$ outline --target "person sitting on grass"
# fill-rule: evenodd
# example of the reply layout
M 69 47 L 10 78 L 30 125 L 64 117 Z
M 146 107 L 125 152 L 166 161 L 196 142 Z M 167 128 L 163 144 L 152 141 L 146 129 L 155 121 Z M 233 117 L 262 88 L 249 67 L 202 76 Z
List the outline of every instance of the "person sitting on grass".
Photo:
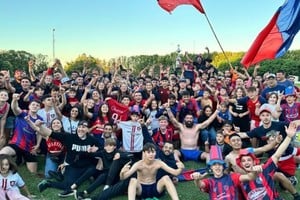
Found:
M 28 116 L 29 121 L 33 123 L 38 120 L 42 120 L 42 117 L 37 114 L 38 110 L 40 109 L 41 103 L 35 100 L 31 101 L 28 107 L 28 110 L 21 110 L 18 102 L 21 98 L 21 94 L 14 93 L 12 97 L 11 108 L 16 117 L 15 124 L 15 128 L 11 139 L 8 145 L 4 147 L 0 150 L 0 154 L 4 154 L 12 156 L 16 156 L 16 162 L 19 166 L 22 162 L 23 157 L 24 158 L 28 170 L 32 173 L 36 173 L 38 164 L 37 161 L 37 152 L 39 148 L 40 138 L 30 126 L 24 117 Z
M 275 182 L 273 177 L 277 169 L 277 164 L 281 156 L 285 152 L 293 138 L 296 132 L 297 128 L 296 123 L 290 123 L 289 128 L 285 127 L 285 132 L 286 130 L 287 135 L 276 151 L 262 166 L 262 173 L 259 174 L 256 180 L 251 180 L 248 182 L 243 182 L 241 187 L 244 197 L 250 200 L 261 199 L 274 199 L 278 200 L 282 199 L 279 194 L 275 188 Z M 236 160 L 237 165 L 242 168 L 247 172 L 252 171 L 253 165 L 259 164 L 259 161 L 254 154 L 250 151 L 240 151 L 240 155 Z M 299 200 L 300 196 L 298 192 L 292 194 L 295 200 Z
M 222 157 L 221 149 L 217 146 L 213 145 L 210 150 L 210 160 L 207 165 L 213 173 L 213 177 L 203 179 L 208 173 L 201 174 L 200 172 L 196 172 L 191 175 L 197 187 L 202 191 L 209 193 L 210 199 L 225 199 L 236 200 L 240 199 L 240 191 L 239 193 L 240 182 L 244 182 L 254 180 L 259 172 L 261 171 L 261 166 L 254 166 L 248 174 L 241 175 L 237 173 L 225 174 L 224 171 L 226 167 L 226 164 Z
M 75 193 L 70 188 L 73 183 L 87 170 L 95 165 L 96 165 L 96 159 L 85 155 L 88 152 L 96 152 L 99 148 L 99 144 L 97 140 L 92 136 L 88 134 L 89 127 L 88 126 L 88 122 L 83 120 L 84 121 L 79 122 L 76 132 L 78 134 L 57 133 L 46 127 L 38 120 L 35 124 L 31 123 L 31 125 L 37 133 L 44 137 L 49 137 L 57 140 L 61 142 L 65 145 L 66 151 L 64 178 L 63 182 L 53 182 L 48 180 L 44 180 L 38 184 L 38 188 L 40 192 L 42 192 L 49 187 L 57 188 L 63 190 L 65 190 L 57 196 L 61 197 L 65 197 L 73 195 Z
M 36 197 L 33 195 L 31 195 L 22 178 L 17 171 L 17 166 L 12 160 L 10 156 L 6 155 L 0 155 L 0 168 L 1 166 L 0 175 L 0 199 L 3 200 L 7 199 L 14 200 L 28 200 Z M 23 190 L 27 197 L 26 197 L 20 193 L 19 188 Z
M 71 189 L 74 190 L 78 188 L 83 182 L 92 176 L 96 176 L 96 178 L 90 186 L 82 192 L 75 192 L 75 198 L 78 199 L 83 199 L 93 192 L 98 187 L 103 184 L 105 184 L 107 177 L 109 169 L 113 161 L 120 158 L 120 152 L 116 149 L 117 145 L 116 140 L 112 138 L 109 138 L 105 140 L 104 150 L 101 150 L 91 154 L 90 156 L 96 157 L 97 158 L 99 157 L 98 163 L 94 168 L 90 168 L 81 175 L 79 179 L 78 179 L 71 185 Z
M 175 127 L 179 129 L 181 147 L 179 151 L 177 149 L 174 153 L 175 157 L 176 160 L 180 160 L 180 156 L 185 161 L 192 160 L 196 161 L 205 160 L 208 158 L 208 154 L 199 150 L 198 142 L 200 130 L 205 128 L 216 118 L 217 114 L 217 109 L 208 119 L 203 122 L 198 124 L 194 124 L 193 114 L 187 114 L 184 118 L 184 122 L 183 124 L 177 121 L 170 109 L 171 108 L 167 107 L 168 116 Z
M 131 177 L 126 178 L 128 179 L 118 181 L 114 184 L 105 189 L 99 194 L 95 197 L 91 198 L 94 200 L 103 200 L 112 199 L 112 198 L 120 195 L 125 193 L 127 191 L 130 180 Z M 156 155 L 157 159 L 159 159 L 164 162 L 170 167 L 175 169 L 177 167 L 173 152 L 174 152 L 174 146 L 172 142 L 168 141 L 164 144 L 162 150 L 157 147 L 156 148 L 157 152 Z M 156 176 L 156 180 L 158 180 L 164 176 L 167 175 L 171 175 L 162 169 L 159 169 Z M 125 159 L 123 158 L 124 159 L 114 160 L 113 162 L 121 160 L 124 160 L 122 161 L 114 164 L 122 165 L 121 168 L 125 165 Z M 152 140 L 152 143 L 150 135 L 149 137 L 146 141 L 154 144 Z M 131 176 L 135 178 L 135 174 Z M 144 130 L 147 130 L 146 126 Z M 121 158 L 123 157 L 121 153 Z M 127 163 L 129 158 L 127 158 Z
M 183 163 L 177 162 L 178 169 L 174 169 L 170 167 L 162 161 L 155 159 L 156 151 L 156 146 L 152 143 L 146 143 L 143 148 L 143 158 L 139 161 L 132 165 L 131 167 L 129 162 L 123 167 L 120 173 L 120 179 L 122 180 L 126 179 L 132 175 L 137 171 L 137 178 L 131 178 L 128 189 L 128 199 L 132 200 L 136 199 L 136 196 L 140 196 L 142 198 L 148 198 L 159 197 L 163 195 L 164 187 L 167 190 L 172 200 L 178 200 L 179 198 L 176 189 L 169 176 L 164 176 L 158 180 L 156 179 L 156 175 L 159 169 L 163 169 L 167 172 L 175 176 L 179 175 L 184 167 Z

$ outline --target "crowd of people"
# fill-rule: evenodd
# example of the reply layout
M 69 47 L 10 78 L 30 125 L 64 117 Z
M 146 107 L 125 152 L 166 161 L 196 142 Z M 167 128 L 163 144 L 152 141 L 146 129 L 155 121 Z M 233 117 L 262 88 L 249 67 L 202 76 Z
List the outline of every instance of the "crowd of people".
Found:
M 58 58 L 44 73 L 37 74 L 34 70 L 34 60 L 28 61 L 28 71 L 16 70 L 12 78 L 7 70 L 0 71 L 0 157 L 1 171 L 0 176 L 1 182 L 0 195 L 13 199 L 15 195 L 23 199 L 32 198 L 11 158 L 19 165 L 25 163 L 29 172 L 36 174 L 38 167 L 38 155 L 45 155 L 44 178 L 38 185 L 40 193 L 50 187 L 62 190 L 57 196 L 64 197 L 74 195 L 75 199 L 92 199 L 103 200 L 127 193 L 130 200 L 138 198 L 160 198 L 166 189 L 171 199 L 179 199 L 174 183 L 184 171 L 186 161 L 203 162 L 212 174 L 211 178 L 204 178 L 207 174 L 196 171 L 185 179 L 194 180 L 197 187 L 202 191 L 209 193 L 211 199 L 282 199 L 277 191 L 276 182 L 285 190 L 289 191 L 295 200 L 299 200 L 300 196 L 295 187 L 298 182 L 296 173 L 300 159 L 300 91 L 293 81 L 293 76 L 287 76 L 283 70 L 259 75 L 259 65 L 255 66 L 252 76 L 246 69 L 231 68 L 222 72 L 212 65 L 212 60 L 199 54 L 193 61 L 186 53 L 179 67 L 173 70 L 162 65 L 146 67 L 136 76 L 120 63 L 111 65 L 109 72 L 105 72 L 101 69 L 89 69 L 86 64 L 81 71 L 72 71 L 68 76 Z M 86 188 L 80 187 L 84 182 L 91 179 L 92 183 Z M 90 195 L 101 186 L 104 190 L 94 196 Z M 270 158 L 264 163 L 259 164 L 259 159 L 263 159 L 266 154 Z M 17 188 L 24 188 L 27 197 L 21 195 Z M 6 187 L 7 181 L 14 181 L 14 187 Z M 18 181 L 13 180 L 11 176 L 16 177 Z

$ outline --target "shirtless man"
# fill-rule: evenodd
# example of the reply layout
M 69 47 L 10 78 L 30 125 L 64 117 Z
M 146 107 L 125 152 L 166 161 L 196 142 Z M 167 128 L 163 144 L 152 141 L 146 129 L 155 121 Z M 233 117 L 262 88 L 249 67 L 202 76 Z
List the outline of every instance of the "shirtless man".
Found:
M 168 192 L 172 200 L 179 200 L 179 198 L 176 189 L 169 176 L 164 176 L 158 180 L 156 178 L 157 173 L 160 168 L 171 174 L 176 176 L 179 175 L 184 167 L 183 163 L 179 162 L 176 162 L 178 169 L 174 169 L 170 167 L 162 161 L 155 159 L 156 152 L 156 148 L 154 144 L 150 143 L 146 143 L 143 148 L 143 156 L 142 160 L 138 161 L 130 168 L 130 162 L 125 165 L 122 169 L 120 173 L 120 179 L 123 180 L 129 177 L 137 171 L 137 178 L 131 178 L 128 189 L 128 200 L 135 200 L 137 195 L 144 199 L 149 198 L 158 197 L 162 196 L 165 187 Z
M 198 124 L 194 124 L 194 122 L 193 115 L 188 113 L 184 118 L 184 124 L 178 122 L 172 113 L 169 108 L 167 108 L 168 114 L 171 121 L 175 127 L 179 129 L 181 147 L 180 151 L 176 150 L 174 151 L 174 155 L 176 160 L 181 160 L 178 158 L 183 157 L 183 161 L 192 160 L 197 161 L 201 160 L 205 160 L 208 158 L 208 154 L 199 150 L 198 142 L 200 130 L 205 128 L 206 127 L 216 118 L 218 111 L 217 109 L 207 120 L 202 123 Z

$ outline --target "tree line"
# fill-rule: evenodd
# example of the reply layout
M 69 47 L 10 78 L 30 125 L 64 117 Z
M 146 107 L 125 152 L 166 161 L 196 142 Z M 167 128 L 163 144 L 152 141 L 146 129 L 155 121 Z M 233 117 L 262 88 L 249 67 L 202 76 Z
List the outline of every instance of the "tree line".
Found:
M 65 71 L 69 73 L 74 70 L 81 71 L 85 65 L 90 71 L 91 69 L 98 68 L 108 72 L 114 63 L 122 63 L 123 68 L 132 70 L 134 74 L 138 75 L 145 68 L 154 66 L 154 69 L 158 72 L 160 63 L 166 68 L 169 67 L 174 71 L 176 67 L 176 60 L 179 56 L 182 62 L 186 62 L 187 60 L 183 54 L 179 54 L 176 52 L 172 52 L 165 55 L 140 55 L 127 57 L 123 56 L 116 58 L 109 59 L 109 60 L 97 58 L 90 55 L 82 54 L 72 61 L 66 63 L 64 67 Z M 0 70 L 9 70 L 12 72 L 17 69 L 21 69 L 27 71 L 28 67 L 27 62 L 28 64 L 29 59 L 33 59 L 36 61 L 35 68 L 36 72 L 40 72 L 46 69 L 51 64 L 48 57 L 42 54 L 34 55 L 25 51 L 7 50 L 9 51 L 0 51 Z M 266 72 L 275 72 L 279 70 L 284 70 L 286 74 L 300 76 L 300 50 L 293 50 L 287 52 L 284 56 L 278 59 L 263 61 L 260 68 L 259 73 L 262 74 Z M 208 55 L 206 52 L 203 56 L 204 58 L 208 57 L 213 60 L 213 65 L 222 71 L 229 68 L 229 65 L 222 52 L 213 52 Z M 245 52 L 225 52 L 232 65 L 242 67 L 240 62 Z M 193 54 L 188 54 L 190 58 L 194 59 L 199 55 Z M 254 70 L 250 67 L 249 71 L 250 73 Z

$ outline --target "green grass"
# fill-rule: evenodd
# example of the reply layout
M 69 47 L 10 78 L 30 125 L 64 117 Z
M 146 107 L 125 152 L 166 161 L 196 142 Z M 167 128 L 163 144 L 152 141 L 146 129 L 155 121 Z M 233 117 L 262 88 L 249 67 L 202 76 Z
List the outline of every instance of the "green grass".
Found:
M 62 191 L 50 188 L 41 193 L 37 190 L 37 184 L 43 179 L 29 173 L 25 165 L 21 165 L 23 166 L 19 166 L 19 172 L 23 178 L 29 190 L 32 194 L 36 195 L 38 200 L 55 200 L 59 199 L 58 194 Z M 179 182 L 176 186 L 180 199 L 185 200 L 208 200 L 208 195 L 198 190 L 192 181 L 189 182 Z M 201 164 L 193 162 L 188 162 L 185 164 L 187 169 L 193 169 L 200 168 L 204 166 L 201 162 Z M 282 197 L 286 200 L 291 200 L 293 199 L 290 194 L 279 189 Z M 39 173 L 43 173 L 44 158 L 40 156 L 39 161 Z M 114 198 L 114 200 L 126 200 L 127 196 L 124 195 L 117 198 Z M 300 181 L 300 169 L 297 172 L 297 177 Z M 170 199 L 168 195 L 165 195 L 162 200 Z M 80 187 L 80 190 L 84 189 L 88 183 L 87 183 Z M 102 189 L 102 187 L 97 190 L 94 194 L 99 193 Z M 297 191 L 300 191 L 300 183 L 297 186 Z M 74 199 L 74 197 L 69 197 L 65 200 L 70 200 Z

